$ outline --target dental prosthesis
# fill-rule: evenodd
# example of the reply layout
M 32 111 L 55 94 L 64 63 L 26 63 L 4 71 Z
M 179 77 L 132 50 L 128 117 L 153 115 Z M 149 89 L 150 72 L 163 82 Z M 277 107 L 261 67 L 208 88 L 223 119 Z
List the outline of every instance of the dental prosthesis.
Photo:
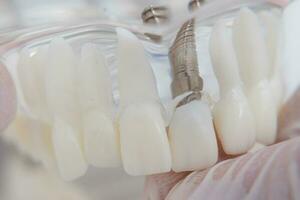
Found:
M 85 44 L 79 53 L 74 50 L 67 40 L 60 38 L 53 39 L 49 45 L 44 45 L 34 49 L 24 48 L 20 53 L 16 70 L 15 81 L 19 98 L 27 106 L 19 109 L 15 120 L 6 131 L 5 137 L 17 143 L 22 150 L 49 168 L 57 168 L 64 180 L 73 180 L 84 175 L 89 165 L 100 167 L 123 167 L 129 175 L 146 175 L 173 171 L 178 172 L 204 169 L 216 164 L 220 149 L 229 155 L 239 155 L 247 152 L 257 143 L 268 145 L 275 143 L 277 130 L 277 116 L 282 102 L 283 90 L 280 68 L 280 13 L 276 10 L 265 10 L 256 13 L 247 8 L 242 8 L 232 23 L 224 18 L 216 22 L 212 28 L 207 28 L 210 35 L 206 48 L 208 58 L 211 62 L 204 64 L 201 55 L 202 46 L 197 19 L 190 20 L 182 26 L 169 50 L 171 84 L 166 86 L 171 88 L 172 96 L 168 101 L 163 101 L 158 86 L 159 79 L 154 72 L 147 49 L 135 34 L 123 28 L 116 28 L 117 44 L 115 51 L 117 72 L 113 72 L 104 54 L 98 46 L 93 44 Z M 212 80 L 218 83 L 218 89 L 212 92 L 209 88 Z M 213 76 L 207 77 L 207 67 Z M 212 93 L 219 93 L 216 98 Z M 117 75 L 115 80 L 111 74 Z M 117 89 L 113 87 L 116 81 Z

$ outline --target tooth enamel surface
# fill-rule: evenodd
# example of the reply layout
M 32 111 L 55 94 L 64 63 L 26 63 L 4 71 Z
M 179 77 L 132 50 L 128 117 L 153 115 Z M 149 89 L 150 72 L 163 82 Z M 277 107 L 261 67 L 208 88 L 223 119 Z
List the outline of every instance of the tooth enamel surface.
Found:
M 254 143 L 256 135 L 255 132 L 255 122 L 247 99 L 243 91 L 238 69 L 238 63 L 231 39 L 227 31 L 228 31 L 224 22 L 220 21 L 215 26 L 211 35 L 210 44 L 210 53 L 215 73 L 218 80 L 221 94 L 219 102 L 215 106 L 213 112 L 214 122 L 217 133 L 225 152 L 232 155 L 244 153 L 248 151 Z
M 52 117 L 58 116 L 60 119 L 53 119 L 54 126 L 52 136 L 55 155 L 58 167 L 63 178 L 67 180 L 71 180 L 82 175 L 86 169 L 86 165 L 81 148 L 82 142 L 80 112 L 80 105 L 78 101 L 77 90 L 78 87 L 76 83 L 76 58 L 70 45 L 62 39 L 54 39 L 50 45 L 48 53 L 48 65 L 45 70 L 45 83 L 47 104 Z
M 44 77 L 43 75 L 45 63 L 45 57 L 47 52 L 45 48 L 39 48 L 35 54 L 31 56 L 29 52 L 25 48 L 20 54 L 20 58 L 18 64 L 18 75 L 24 98 L 30 110 L 36 118 L 38 118 L 44 121 L 49 121 L 48 113 L 47 109 L 44 86 Z
M 81 147 L 75 134 L 75 130 L 66 123 L 59 118 L 55 118 L 52 133 L 52 140 L 54 149 L 54 153 L 56 158 L 57 164 L 60 174 L 64 180 L 69 181 L 73 180 L 81 176 L 85 173 L 87 169 L 87 165 L 82 153 Z
M 170 148 L 168 142 L 167 135 L 161 111 L 161 106 L 158 102 L 158 95 L 154 76 L 150 65 L 148 61 L 141 43 L 131 32 L 123 29 L 117 29 L 118 41 L 117 54 L 118 74 L 120 97 L 121 111 L 119 119 L 119 123 L 121 150 L 123 165 L 127 173 L 133 175 L 144 175 L 156 173 L 161 173 L 169 171 L 171 167 L 171 161 Z
M 91 164 L 98 167 L 115 167 L 120 165 L 121 163 L 119 148 L 119 139 L 113 123 L 113 102 L 110 75 L 106 65 L 105 64 L 105 57 L 98 53 L 96 48 L 92 45 L 86 45 L 82 48 L 81 61 L 78 72 L 79 80 L 80 102 L 82 110 L 84 141 L 84 148 L 87 161 Z
M 260 14 L 260 18 L 265 28 L 266 36 L 266 41 L 270 60 L 271 64 L 270 85 L 277 105 L 277 109 L 279 110 L 282 100 L 283 90 L 281 72 L 280 66 L 281 64 L 281 59 L 280 42 L 280 21 L 279 16 L 277 16 L 271 12 L 263 12 Z
M 118 63 L 118 73 L 121 75 L 117 78 L 119 79 L 120 97 L 121 106 L 125 106 L 134 102 L 149 101 L 156 101 L 159 99 L 154 76 L 149 62 L 143 47 L 142 43 L 130 32 L 124 29 L 119 28 L 117 29 L 118 39 L 117 61 Z
M 169 137 L 171 149 L 172 159 L 172 168 L 175 172 L 199 170 L 204 169 L 215 164 L 218 158 L 218 148 L 212 120 L 211 112 L 207 104 L 201 101 L 196 100 L 191 102 L 176 109 L 172 120 L 169 129 Z
M 263 144 L 272 144 L 275 140 L 276 137 L 277 115 L 276 101 L 274 99 L 268 78 L 270 77 L 270 64 L 267 52 L 267 48 L 257 16 L 253 12 L 248 9 L 242 9 L 233 26 L 233 39 L 239 65 L 241 77 L 245 85 L 245 91 L 256 122 L 256 139 Z
M 18 114 L 13 122 L 12 122 L 4 133 L 5 138 L 11 142 L 15 143 L 22 152 L 32 157 L 35 161 L 40 162 L 47 168 L 54 169 L 55 165 L 53 153 L 51 133 L 51 128 L 45 124 L 39 121 L 31 119 L 19 113 Z

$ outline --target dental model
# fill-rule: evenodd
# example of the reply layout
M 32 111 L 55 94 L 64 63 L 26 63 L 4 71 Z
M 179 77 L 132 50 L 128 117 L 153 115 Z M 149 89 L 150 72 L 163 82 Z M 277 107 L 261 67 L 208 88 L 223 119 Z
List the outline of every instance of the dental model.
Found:
M 218 158 L 218 148 L 214 129 L 212 121 L 211 111 L 207 102 L 201 100 L 201 92 L 203 84 L 203 81 L 199 75 L 197 57 L 195 48 L 194 27 L 194 19 L 185 23 L 178 33 L 174 43 L 170 50 L 169 55 L 173 71 L 173 75 L 172 90 L 174 98 L 186 92 L 192 91 L 193 93 L 181 101 L 175 112 L 169 127 L 169 135 L 172 157 L 172 169 L 176 172 L 197 170 L 206 168 L 215 164 Z
M 159 99 L 154 76 L 150 65 L 141 42 L 130 32 L 126 30 L 118 28 L 117 33 L 118 38 L 117 55 L 118 76 L 120 96 L 120 105 L 119 128 L 120 134 L 121 154 L 124 168 L 127 173 L 131 175 L 144 175 L 167 172 L 171 170 L 171 155 L 165 126 L 161 111 L 162 108 Z
M 81 127 L 80 112 L 78 98 L 76 76 L 77 78 L 76 69 L 76 58 L 70 45 L 62 39 L 58 38 L 51 42 L 48 53 L 47 65 L 45 71 L 45 83 L 47 104 L 51 115 L 53 119 L 52 142 L 53 140 L 54 153 L 61 176 L 66 180 L 72 180 L 84 174 L 87 169 L 87 164 L 83 156 L 82 143 Z
M 258 142 L 268 145 L 274 143 L 276 138 L 277 120 L 277 103 L 272 92 L 272 87 L 271 89 L 269 78 L 271 74 L 271 65 L 267 51 L 268 49 L 261 30 L 258 18 L 253 12 L 248 9 L 242 9 L 239 15 L 236 19 L 233 26 L 233 39 L 235 50 L 239 64 L 240 74 L 245 87 L 245 92 L 252 110 L 256 124 L 256 137 Z
M 43 47 L 40 47 L 33 56 L 27 49 L 23 49 L 20 56 L 17 68 L 18 70 L 18 75 L 23 96 L 29 110 L 35 119 L 41 120 L 45 122 L 49 122 L 49 118 L 48 113 L 46 100 L 44 80 L 45 60 L 47 53 L 47 49 Z
M 220 21 L 214 26 L 210 40 L 210 54 L 215 73 L 219 83 L 220 91 L 220 99 L 215 106 L 213 112 L 214 122 L 216 130 L 224 151 L 228 154 L 235 155 L 247 152 L 254 144 L 256 135 L 254 118 L 249 105 L 247 98 L 244 93 L 242 82 L 239 75 L 238 63 L 232 42 L 224 21 Z
M 270 79 L 270 83 L 272 91 L 275 100 L 277 105 L 277 110 L 279 111 L 281 103 L 282 103 L 283 89 L 281 73 L 280 65 L 281 67 L 280 44 L 280 38 L 281 34 L 280 29 L 280 19 L 278 15 L 274 14 L 274 12 L 271 12 L 263 11 L 259 16 L 265 28 L 266 35 L 265 39 L 266 41 L 269 58 L 271 63 L 270 62 L 271 68 Z
M 114 106 L 113 101 L 110 75 L 106 65 L 104 56 L 98 53 L 94 45 L 89 44 L 82 47 L 81 60 L 78 71 L 79 92 L 81 91 L 79 97 L 82 110 L 82 114 L 84 138 L 84 147 L 85 155 L 89 164 L 99 167 L 115 167 L 120 166 L 121 162 L 119 148 L 119 137 L 117 134 L 113 121 L 113 110 Z

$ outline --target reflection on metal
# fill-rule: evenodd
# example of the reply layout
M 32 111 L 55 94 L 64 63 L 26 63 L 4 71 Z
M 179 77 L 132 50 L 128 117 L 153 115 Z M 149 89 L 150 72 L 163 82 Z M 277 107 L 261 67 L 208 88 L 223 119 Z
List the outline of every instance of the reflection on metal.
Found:
M 197 9 L 202 6 L 205 2 L 207 0 L 192 0 L 189 2 L 188 9 L 191 11 L 193 11 Z
M 170 49 L 169 53 L 169 57 L 172 68 L 173 76 L 173 81 L 171 86 L 172 92 L 174 98 L 186 92 L 194 92 L 186 98 L 181 103 L 181 105 L 185 104 L 193 100 L 201 98 L 201 91 L 203 88 L 203 81 L 199 74 L 198 65 L 195 36 L 194 27 L 195 25 L 194 20 L 190 20 L 183 25 L 177 34 L 176 38 L 173 44 Z
M 161 6 L 155 6 L 149 5 L 151 6 L 146 7 L 142 13 L 141 16 L 143 20 L 144 23 L 151 24 L 158 24 L 165 23 L 169 18 L 169 11 L 167 7 Z

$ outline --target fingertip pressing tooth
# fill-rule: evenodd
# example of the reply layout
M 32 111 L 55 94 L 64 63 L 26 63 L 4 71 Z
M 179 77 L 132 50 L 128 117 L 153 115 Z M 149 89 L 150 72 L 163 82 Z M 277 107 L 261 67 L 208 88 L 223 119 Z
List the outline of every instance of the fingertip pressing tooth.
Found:
M 127 173 L 131 175 L 148 175 L 158 173 L 168 172 L 171 168 L 171 157 L 167 135 L 159 106 L 156 104 L 143 104 L 133 104 L 125 108 L 121 114 L 119 123 L 120 127 L 121 152 L 124 168 Z
M 211 166 L 217 162 L 218 156 L 218 148 L 215 134 L 213 126 L 211 112 L 207 104 L 201 101 L 196 100 L 184 105 L 178 107 L 175 112 L 169 127 L 169 138 L 171 150 L 172 158 L 172 168 L 175 172 L 199 170 L 204 169 Z
M 73 180 L 85 174 L 87 167 L 86 161 L 84 159 L 80 143 L 79 142 L 74 129 L 65 122 L 58 118 L 55 118 L 54 121 L 52 135 L 52 139 L 55 157 L 57 162 L 57 166 L 61 176 L 64 180 L 69 181 Z

